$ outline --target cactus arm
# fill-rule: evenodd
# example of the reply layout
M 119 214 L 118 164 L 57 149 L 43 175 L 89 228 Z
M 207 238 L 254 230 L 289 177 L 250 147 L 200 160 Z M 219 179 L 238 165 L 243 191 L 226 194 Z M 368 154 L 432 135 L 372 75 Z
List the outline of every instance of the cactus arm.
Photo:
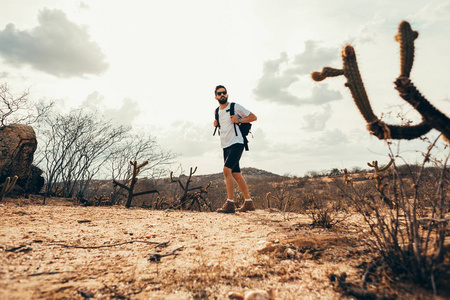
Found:
M 8 184 L 5 190 L 5 194 L 9 193 L 14 187 L 18 179 L 18 176 L 14 176 L 12 180 L 9 185 Z
M 438 130 L 443 133 L 446 138 L 450 140 L 450 119 L 444 114 L 434 107 L 416 88 L 409 78 L 413 64 L 414 56 L 414 42 L 418 36 L 418 32 L 412 30 L 410 25 L 407 21 L 402 21 L 399 26 L 398 32 L 395 39 L 400 45 L 401 74 L 395 82 L 396 88 L 402 98 L 414 107 L 422 116 L 430 127 Z
M 409 103 L 421 114 L 425 121 L 430 127 L 430 128 L 434 128 L 443 133 L 446 138 L 450 140 L 450 119 L 444 114 L 437 109 L 424 97 L 421 94 L 409 79 L 410 78 L 400 77 L 395 81 L 397 91 L 402 98 Z
M 392 158 L 389 163 L 385 166 L 378 170 L 380 171 L 384 171 L 388 169 L 392 164 L 394 160 Z
M 149 160 L 145 161 L 136 167 L 139 169 L 140 169 L 145 166 L 150 162 L 147 161 Z
M 378 163 L 376 160 L 371 163 L 368 162 L 367 164 L 368 166 L 374 168 L 377 172 L 378 170 Z
M 367 128 L 371 134 L 375 136 L 380 139 L 405 139 L 409 140 L 417 138 L 429 132 L 433 128 L 424 121 L 419 124 L 411 126 L 390 125 L 378 120 L 378 121 L 367 124 Z
M 12 180 L 11 179 L 10 177 L 7 177 L 5 181 L 2 186 L 2 188 L 0 192 L 0 203 L 4 198 L 4 196 L 10 192 L 14 187 L 17 181 L 18 177 L 19 176 L 14 176 Z
M 129 188 L 125 185 L 121 183 L 116 181 L 116 180 L 113 179 L 113 184 L 114 186 L 118 186 L 127 190 L 129 190 Z
M 381 139 L 415 139 L 427 133 L 434 128 L 441 132 L 446 140 L 450 143 L 450 119 L 444 114 L 437 109 L 424 97 L 420 93 L 411 82 L 409 78 L 412 69 L 414 58 L 414 41 L 418 36 L 418 32 L 412 30 L 408 22 L 404 21 L 399 24 L 398 32 L 394 39 L 400 44 L 400 75 L 395 82 L 396 88 L 402 98 L 413 106 L 423 116 L 423 121 L 419 124 L 411 126 L 409 125 L 389 125 L 378 119 L 372 110 L 358 67 L 354 48 L 347 44 L 342 51 L 343 69 L 335 69 L 328 67 L 323 68 L 322 72 L 313 72 L 311 75 L 313 80 L 317 81 L 321 81 L 328 77 L 335 77 L 343 74 L 347 79 L 346 85 L 350 90 L 354 101 L 367 123 L 367 128 L 371 134 Z
M 2 195 L 6 194 L 6 190 L 10 183 L 10 177 L 7 177 L 5 181 L 2 186 L 2 190 L 0 192 L 1 196 Z
M 372 123 L 378 121 L 377 116 L 373 112 L 362 80 L 357 63 L 355 51 L 353 47 L 349 45 L 346 45 L 343 50 L 342 54 L 343 64 L 343 69 L 336 69 L 328 67 L 324 67 L 321 72 L 313 72 L 311 75 L 312 79 L 316 81 L 321 81 L 328 77 L 334 77 L 344 75 L 347 79 L 346 85 L 350 90 L 354 101 L 367 123 Z
M 350 90 L 355 103 L 366 121 L 368 123 L 374 122 L 378 120 L 377 116 L 373 112 L 361 77 L 358 66 L 355 52 L 353 47 L 349 45 L 346 45 L 343 50 L 342 54 L 344 74 L 347 79 L 346 85 Z
M 418 36 L 418 32 L 412 30 L 410 25 L 407 21 L 402 21 L 399 26 L 397 36 L 396 34 L 395 39 L 400 45 L 400 62 L 401 72 L 400 76 L 408 77 L 409 78 L 411 70 L 413 65 L 414 57 L 414 41 Z
M 211 180 L 207 185 L 206 187 L 205 185 L 204 191 L 206 192 L 209 187 L 211 186 L 212 182 Z
M 313 72 L 311 75 L 313 80 L 318 82 L 323 80 L 327 78 L 328 77 L 336 77 L 342 75 L 344 75 L 344 70 L 342 69 L 336 69 L 328 67 L 324 67 L 321 72 Z

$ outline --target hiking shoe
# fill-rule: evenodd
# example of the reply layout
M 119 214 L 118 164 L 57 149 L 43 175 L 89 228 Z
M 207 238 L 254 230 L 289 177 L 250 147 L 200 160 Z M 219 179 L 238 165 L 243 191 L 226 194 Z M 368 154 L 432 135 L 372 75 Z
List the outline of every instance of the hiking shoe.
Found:
M 235 206 L 234 202 L 229 201 L 227 200 L 225 204 L 220 209 L 216 210 L 216 212 L 221 213 L 235 213 Z
M 255 209 L 255 207 L 253 201 L 244 201 L 244 203 L 242 207 L 236 210 L 239 212 L 254 211 Z

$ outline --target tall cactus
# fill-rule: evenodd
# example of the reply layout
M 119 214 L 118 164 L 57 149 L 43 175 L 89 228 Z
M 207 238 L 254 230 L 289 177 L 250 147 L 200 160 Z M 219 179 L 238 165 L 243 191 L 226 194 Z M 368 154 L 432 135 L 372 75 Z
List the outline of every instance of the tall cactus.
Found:
M 394 39 L 400 44 L 400 74 L 394 83 L 401 97 L 415 108 L 422 115 L 422 123 L 413 126 L 407 125 L 402 126 L 387 124 L 377 118 L 372 109 L 360 75 L 354 48 L 349 45 L 344 46 L 342 53 L 343 65 L 343 69 L 336 69 L 325 66 L 321 72 L 313 72 L 311 75 L 313 80 L 317 81 L 321 81 L 328 77 L 333 77 L 344 75 L 347 79 L 346 85 L 350 90 L 356 105 L 363 116 L 367 123 L 367 129 L 374 135 L 380 139 L 415 139 L 427 133 L 433 128 L 441 132 L 446 140 L 450 143 L 450 119 L 436 108 L 424 97 L 420 93 L 409 79 L 414 59 L 414 41 L 418 36 L 418 31 L 412 31 L 410 24 L 406 21 L 402 21 L 399 26 L 398 32 Z
M 1 186 L 0 197 L 0 202 L 3 201 L 5 195 L 11 191 L 14 187 L 17 181 L 18 177 L 19 176 L 14 176 L 12 180 L 11 179 L 10 177 L 7 177 L 5 181 Z

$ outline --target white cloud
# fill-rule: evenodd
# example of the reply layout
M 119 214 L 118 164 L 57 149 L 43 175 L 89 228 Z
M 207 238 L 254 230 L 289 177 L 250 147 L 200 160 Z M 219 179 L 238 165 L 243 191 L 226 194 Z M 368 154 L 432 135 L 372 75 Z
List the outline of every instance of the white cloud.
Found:
M 305 48 L 304 52 L 295 56 L 293 61 L 294 67 L 292 71 L 299 75 L 308 75 L 312 72 L 322 68 L 325 64 L 326 66 L 338 58 L 340 53 L 338 48 L 330 48 L 320 47 L 320 43 L 316 41 L 309 40 L 305 42 Z
M 416 13 L 412 15 L 412 18 L 425 21 L 429 23 L 433 23 L 441 21 L 450 21 L 450 1 L 444 1 L 438 0 L 440 1 L 434 1 L 425 5 Z
M 83 1 L 80 1 L 79 6 L 79 8 L 84 9 L 89 9 L 89 4 Z
M 316 131 L 322 131 L 325 129 L 326 125 L 326 121 L 328 121 L 331 117 L 331 109 L 330 105 L 326 105 L 322 111 L 318 112 L 316 112 L 303 116 L 304 123 L 305 123 L 302 128 L 303 129 L 307 131 L 313 132 Z
M 258 80 L 257 85 L 253 92 L 257 100 L 262 101 L 268 101 L 286 105 L 293 105 L 298 106 L 306 104 L 318 105 L 329 102 L 342 99 L 342 96 L 339 91 L 329 89 L 327 84 L 313 86 L 312 81 L 309 74 L 313 71 L 320 69 L 325 65 L 328 65 L 336 59 L 340 53 L 338 49 L 319 47 L 319 43 L 314 41 L 305 41 L 305 52 L 295 56 L 291 62 L 286 52 L 281 53 L 279 58 L 265 61 L 263 67 L 263 72 L 262 77 Z M 292 86 L 300 81 L 300 77 L 304 77 L 306 82 L 310 83 L 311 91 L 309 97 L 299 97 L 294 95 L 291 91 Z
M 51 74 L 58 77 L 82 77 L 89 74 L 98 75 L 106 71 L 108 65 L 105 61 L 105 56 L 98 45 L 90 39 L 87 27 L 80 26 L 70 21 L 64 12 L 56 9 L 52 10 L 46 8 L 41 10 L 38 17 L 39 25 L 33 29 L 27 30 L 18 30 L 15 25 L 11 23 L 6 26 L 4 30 L 0 31 L 0 53 L 3 57 L 6 63 L 16 66 L 29 65 L 35 69 Z
M 97 92 L 92 92 L 81 105 L 82 107 L 86 108 L 103 115 L 105 118 L 114 120 L 117 124 L 125 126 L 132 126 L 133 122 L 136 118 L 141 112 L 138 102 L 128 98 L 123 99 L 120 107 L 116 108 L 109 108 L 105 105 L 104 101 L 104 97 Z
M 152 128 L 158 139 L 158 141 L 162 146 L 164 148 L 188 158 L 197 157 L 201 157 L 209 152 L 221 152 L 219 138 L 217 135 L 213 137 L 214 128 L 211 123 L 205 124 L 198 124 L 188 121 L 176 121 L 169 125 L 162 128 Z
M 385 19 L 378 15 L 376 15 L 373 19 L 362 25 L 357 32 L 354 37 L 351 37 L 345 42 L 351 44 L 360 44 L 372 43 L 377 40 L 380 34 L 383 34 L 382 29 L 383 24 L 385 23 Z M 396 33 L 390 33 L 393 35 Z

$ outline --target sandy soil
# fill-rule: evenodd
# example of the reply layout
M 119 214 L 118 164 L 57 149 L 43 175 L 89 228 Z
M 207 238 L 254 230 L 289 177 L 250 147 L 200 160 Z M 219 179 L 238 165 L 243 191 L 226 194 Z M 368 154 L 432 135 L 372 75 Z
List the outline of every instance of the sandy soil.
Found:
M 346 272 L 349 279 L 358 277 L 362 254 L 369 252 L 359 242 L 360 236 L 366 234 L 366 230 L 357 219 L 349 219 L 337 229 L 331 230 L 310 228 L 311 219 L 303 215 L 283 213 L 263 210 L 229 215 L 202 212 L 158 211 L 117 207 L 84 207 L 74 206 L 70 203 L 56 205 L 51 201 L 46 205 L 29 204 L 19 205 L 15 202 L 0 204 L 0 299 L 227 299 L 230 292 L 243 293 L 251 289 L 273 290 L 277 299 L 352 299 L 340 294 L 333 286 L 328 277 L 332 273 Z M 172 253 L 177 255 L 159 256 Z

